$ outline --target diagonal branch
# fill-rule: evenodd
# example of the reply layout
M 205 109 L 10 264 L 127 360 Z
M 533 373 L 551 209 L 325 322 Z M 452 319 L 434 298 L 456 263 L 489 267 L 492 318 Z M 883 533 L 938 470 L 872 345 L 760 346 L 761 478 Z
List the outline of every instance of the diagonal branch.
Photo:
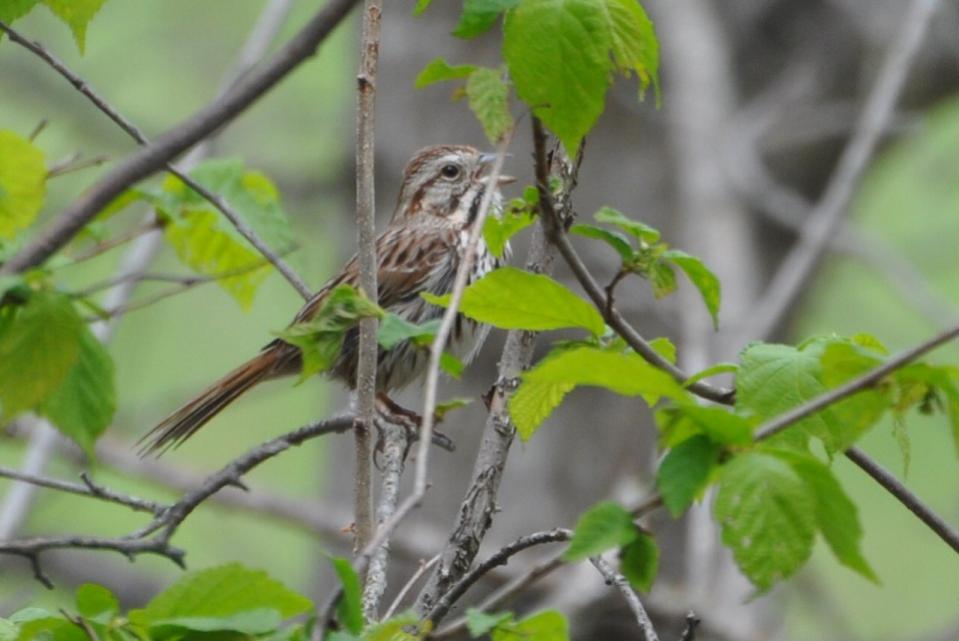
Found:
M 226 217 L 242 236 L 273 264 L 276 268 L 300 294 L 307 301 L 311 296 L 311 291 L 289 265 L 267 245 L 229 204 L 223 197 L 210 191 L 191 178 L 187 174 L 168 162 L 164 164 L 164 168 L 217 208 Z M 94 90 L 90 85 L 71 70 L 38 42 L 29 40 L 0 20 L 0 29 L 6 32 L 12 41 L 22 46 L 46 62 L 140 145 L 145 147 L 151 144 L 140 129 L 122 115 Z M 17 261 L 15 256 L 11 263 Z
M 295 68 L 315 53 L 318 47 L 349 12 L 359 0 L 331 0 L 311 18 L 301 30 L 266 62 L 239 79 L 234 86 L 191 117 L 166 132 L 130 155 L 112 169 L 61 214 L 54 222 L 0 269 L 0 273 L 17 273 L 40 264 L 62 247 L 103 208 L 129 186 L 163 167 L 181 153 L 232 120 L 289 74 Z
M 659 640 L 648 614 L 638 596 L 623 575 L 617 572 L 601 556 L 590 558 L 590 561 L 603 577 L 607 584 L 615 587 L 623 596 L 634 615 L 646 641 L 659 641 Z
M 0 477 L 16 480 L 36 486 L 57 490 L 63 492 L 94 498 L 124 506 L 136 511 L 147 512 L 155 515 L 160 513 L 164 508 L 155 502 L 118 493 L 93 482 L 85 472 L 80 474 L 83 484 L 79 484 L 15 470 L 0 465 Z

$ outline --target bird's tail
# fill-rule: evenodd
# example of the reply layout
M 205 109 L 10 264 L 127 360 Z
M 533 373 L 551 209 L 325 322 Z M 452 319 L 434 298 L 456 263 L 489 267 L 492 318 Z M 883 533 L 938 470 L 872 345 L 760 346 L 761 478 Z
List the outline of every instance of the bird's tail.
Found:
M 141 456 L 157 453 L 161 454 L 172 447 L 178 446 L 192 435 L 238 397 L 259 383 L 277 374 L 286 356 L 283 344 L 274 343 L 255 357 L 232 371 L 208 388 L 195 398 L 168 416 L 138 441 Z

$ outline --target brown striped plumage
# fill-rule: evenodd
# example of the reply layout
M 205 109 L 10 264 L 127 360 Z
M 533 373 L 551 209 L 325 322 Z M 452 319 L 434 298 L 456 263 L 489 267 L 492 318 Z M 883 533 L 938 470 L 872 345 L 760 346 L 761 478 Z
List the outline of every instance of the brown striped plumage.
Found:
M 450 292 L 457 268 L 465 252 L 469 228 L 475 217 L 487 182 L 491 157 L 468 146 L 435 146 L 418 152 L 406 167 L 397 205 L 388 227 L 377 239 L 379 305 L 411 322 L 422 323 L 441 316 L 443 310 L 424 301 L 419 294 L 425 292 L 442 295 Z M 299 348 L 278 339 L 265 346 L 259 354 L 225 376 L 153 428 L 143 439 L 145 453 L 162 451 L 187 439 L 240 395 L 264 380 L 297 374 L 301 366 Z M 389 350 L 380 349 L 377 373 L 377 392 L 384 393 L 406 386 L 424 371 L 428 355 L 406 341 Z M 466 362 L 474 358 L 490 328 L 458 316 L 447 349 Z M 319 310 L 329 291 L 341 283 L 358 286 L 358 267 L 355 255 L 338 275 L 328 281 L 301 309 L 292 323 L 309 319 Z M 348 331 L 343 348 L 330 373 L 353 388 L 356 380 L 357 331 Z M 470 283 L 495 268 L 498 262 L 481 242 L 470 278 Z M 497 186 L 493 201 L 496 212 L 501 204 Z M 500 184 L 512 181 L 501 177 Z

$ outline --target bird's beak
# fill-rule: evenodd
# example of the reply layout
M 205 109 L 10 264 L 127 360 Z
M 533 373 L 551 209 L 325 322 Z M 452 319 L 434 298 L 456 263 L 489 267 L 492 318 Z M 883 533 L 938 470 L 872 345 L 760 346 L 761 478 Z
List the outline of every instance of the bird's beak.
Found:
M 485 166 L 491 166 L 497 157 L 497 153 L 493 152 L 480 153 L 479 159 L 481 164 Z M 500 175 L 497 179 L 497 184 L 499 187 L 516 182 L 517 178 L 507 175 Z M 510 154 L 506 154 L 507 158 Z

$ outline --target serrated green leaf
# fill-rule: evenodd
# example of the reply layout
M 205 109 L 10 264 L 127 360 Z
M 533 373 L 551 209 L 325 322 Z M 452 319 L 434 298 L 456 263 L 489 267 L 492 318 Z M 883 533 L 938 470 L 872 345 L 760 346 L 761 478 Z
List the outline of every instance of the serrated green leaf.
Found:
M 114 365 L 110 354 L 99 340 L 84 326 L 80 331 L 78 357 L 64 380 L 36 409 L 39 413 L 49 418 L 59 431 L 74 441 L 92 458 L 95 440 L 109 427 L 116 409 L 116 395 Z
M 42 208 L 45 195 L 46 168 L 43 153 L 28 140 L 9 130 L 0 130 L 0 239 L 13 239 L 17 232 L 30 226 Z
M 271 272 L 272 266 L 233 226 L 218 210 L 172 175 L 165 181 L 162 193 L 150 195 L 152 203 L 166 220 L 165 234 L 181 261 L 198 272 L 211 277 L 245 309 L 249 308 L 257 289 Z M 189 173 L 191 177 L 204 187 L 224 198 L 243 221 L 247 223 L 260 239 L 278 252 L 293 247 L 293 237 L 287 217 L 281 207 L 278 193 L 272 183 L 261 173 L 245 169 L 241 160 L 208 160 Z
M 183 628 L 201 631 L 226 630 L 249 634 L 261 634 L 276 626 L 282 620 L 307 612 L 313 605 L 308 599 L 269 577 L 265 572 L 247 568 L 236 562 L 185 574 L 171 586 L 152 599 L 145 608 L 129 611 L 130 622 L 151 631 L 152 639 L 181 636 Z
M 656 482 L 665 506 L 673 517 L 677 518 L 683 514 L 705 487 L 716 464 L 722 447 L 704 435 L 696 435 L 683 441 L 669 451 L 660 465 L 657 473 Z
M 487 614 L 475 608 L 468 608 L 466 615 L 467 627 L 470 633 L 471 637 L 476 638 L 489 634 L 495 628 L 502 625 L 512 623 L 514 616 L 512 612 L 504 612 L 492 614 Z
M 723 362 L 706 368 L 689 377 L 683 384 L 687 388 L 702 380 L 718 375 L 726 373 L 736 373 L 739 369 L 739 365 L 735 363 L 727 363 Z
M 469 76 L 466 86 L 466 94 L 470 108 L 481 124 L 488 140 L 494 144 L 499 142 L 507 132 L 513 128 L 514 121 L 509 109 L 509 88 L 502 78 L 502 70 L 480 67 Z
M 766 420 L 810 400 L 869 368 L 874 357 L 837 336 L 809 340 L 799 348 L 772 344 L 754 344 L 747 347 L 741 355 L 741 364 L 736 381 L 736 405 L 738 413 L 754 416 Z M 797 423 L 773 439 L 774 443 L 804 450 L 810 435 L 819 438 L 831 453 L 844 450 L 866 432 L 879 418 L 888 406 L 883 389 L 870 389 L 829 407 Z
M 474 65 L 458 65 L 454 66 L 450 65 L 442 58 L 437 58 L 428 63 L 418 75 L 413 86 L 417 88 L 422 88 L 431 84 L 452 80 L 467 78 L 478 68 Z
M 714 406 L 705 406 L 689 403 L 679 404 L 679 410 L 687 416 L 701 432 L 717 443 L 724 445 L 746 446 L 752 442 L 753 426 L 747 419 L 722 407 Z
M 577 386 L 589 386 L 602 387 L 626 396 L 642 396 L 650 406 L 664 396 L 680 400 L 688 395 L 669 375 L 648 363 L 636 353 L 619 353 L 586 346 L 560 350 L 544 359 L 535 367 L 523 374 L 520 386 L 509 401 L 510 415 L 522 440 L 528 440 L 548 416 L 562 401 L 566 394 Z
M 519 96 L 561 141 L 571 157 L 577 153 L 580 142 L 604 110 L 606 93 L 615 70 L 637 72 L 644 86 L 656 78 L 658 62 L 658 45 L 651 25 L 640 6 L 633 0 L 525 0 L 505 15 L 503 53 Z
M 358 324 L 360 319 L 369 317 L 382 318 L 385 314 L 384 310 L 361 294 L 350 285 L 342 284 L 329 291 L 320 308 L 311 319 L 293 325 L 281 332 L 276 333 L 282 340 L 300 348 L 303 362 L 299 382 L 333 366 L 342 348 L 346 332 Z
M 20 633 L 20 630 L 18 625 L 4 618 L 0 618 L 0 641 L 17 641 Z
M 775 454 L 789 463 L 800 476 L 815 496 L 816 506 L 815 512 L 818 528 L 839 562 L 860 574 L 874 583 L 879 583 L 877 576 L 863 556 L 860 547 L 863 531 L 859 521 L 857 509 L 843 489 L 829 467 L 811 456 L 794 452 L 776 452 Z
M 715 519 L 722 525 L 722 541 L 732 549 L 736 561 L 743 573 L 761 592 L 769 589 L 773 584 L 794 574 L 808 559 L 812 550 L 816 528 L 816 501 L 813 492 L 791 466 L 778 458 L 767 453 L 751 452 L 736 456 L 721 469 L 720 483 L 714 506 Z
M 364 619 L 362 607 L 362 589 L 360 579 L 348 559 L 338 557 L 330 559 L 343 587 L 343 594 L 337 605 L 337 614 L 340 622 L 351 634 L 360 634 L 364 625 Z
M 627 545 L 637 539 L 639 532 L 630 513 L 617 503 L 607 501 L 595 505 L 580 516 L 575 529 L 569 546 L 564 555 L 566 561 L 576 561 L 600 554 L 609 550 Z
M 649 244 L 656 244 L 660 239 L 661 235 L 659 231 L 641 222 L 632 219 L 612 207 L 604 206 L 595 213 L 594 218 L 599 222 L 614 225 L 643 242 Z
M 644 593 L 649 592 L 657 574 L 659 561 L 659 550 L 655 540 L 652 536 L 639 530 L 636 540 L 626 545 L 621 552 L 621 571 L 634 589 Z
M 518 212 L 507 209 L 500 217 L 492 216 L 487 217 L 484 222 L 483 237 L 491 253 L 498 258 L 502 258 L 507 243 L 515 234 L 533 224 L 535 217 L 531 212 L 523 210 Z
M 675 273 L 671 266 L 664 261 L 658 260 L 650 264 L 647 269 L 645 275 L 649 282 L 655 298 L 660 299 L 665 297 L 676 291 L 677 286 Z
M 404 340 L 411 340 L 417 343 L 432 341 L 441 323 L 441 319 L 437 319 L 421 324 L 410 323 L 398 315 L 391 313 L 386 313 L 379 324 L 377 338 L 379 344 L 386 349 L 391 349 Z
M 571 226 L 569 232 L 582 236 L 603 241 L 615 250 L 624 262 L 632 260 L 635 255 L 635 251 L 627 237 L 620 233 L 612 231 L 588 224 L 579 223 Z
M 119 613 L 119 603 L 115 595 L 105 587 L 90 583 L 85 583 L 77 588 L 75 597 L 77 612 L 86 619 L 102 624 L 107 624 Z
M 532 615 L 514 624 L 501 626 L 492 630 L 491 641 L 569 641 L 568 622 L 563 614 L 554 610 L 546 610 Z
M 713 321 L 714 328 L 718 328 L 719 321 L 718 316 L 720 307 L 721 293 L 720 281 L 712 271 L 708 269 L 700 259 L 679 250 L 671 249 L 662 254 L 662 258 L 667 260 L 678 266 L 686 275 L 699 292 Z
M 25 304 L 0 306 L 0 409 L 3 417 L 9 418 L 25 410 L 33 409 L 47 398 L 64 382 L 79 356 L 81 335 L 85 330 L 85 325 L 68 298 L 58 293 L 41 291 L 33 293 Z
M 79 50 L 82 55 L 85 50 L 85 41 L 88 24 L 96 15 L 106 0 L 41 0 L 48 8 L 70 28 Z
M 509 9 L 519 4 L 520 0 L 464 0 L 462 13 L 459 21 L 453 32 L 455 36 L 466 39 L 472 38 L 485 32 L 494 25 L 500 14 Z
M 602 335 L 605 327 L 603 319 L 593 306 L 556 281 L 542 274 L 535 274 L 511 267 L 503 267 L 489 273 L 465 289 L 459 311 L 472 319 L 504 329 L 523 329 L 537 331 L 576 327 L 585 329 L 597 336 Z M 423 296 L 429 302 L 442 305 L 444 299 Z

